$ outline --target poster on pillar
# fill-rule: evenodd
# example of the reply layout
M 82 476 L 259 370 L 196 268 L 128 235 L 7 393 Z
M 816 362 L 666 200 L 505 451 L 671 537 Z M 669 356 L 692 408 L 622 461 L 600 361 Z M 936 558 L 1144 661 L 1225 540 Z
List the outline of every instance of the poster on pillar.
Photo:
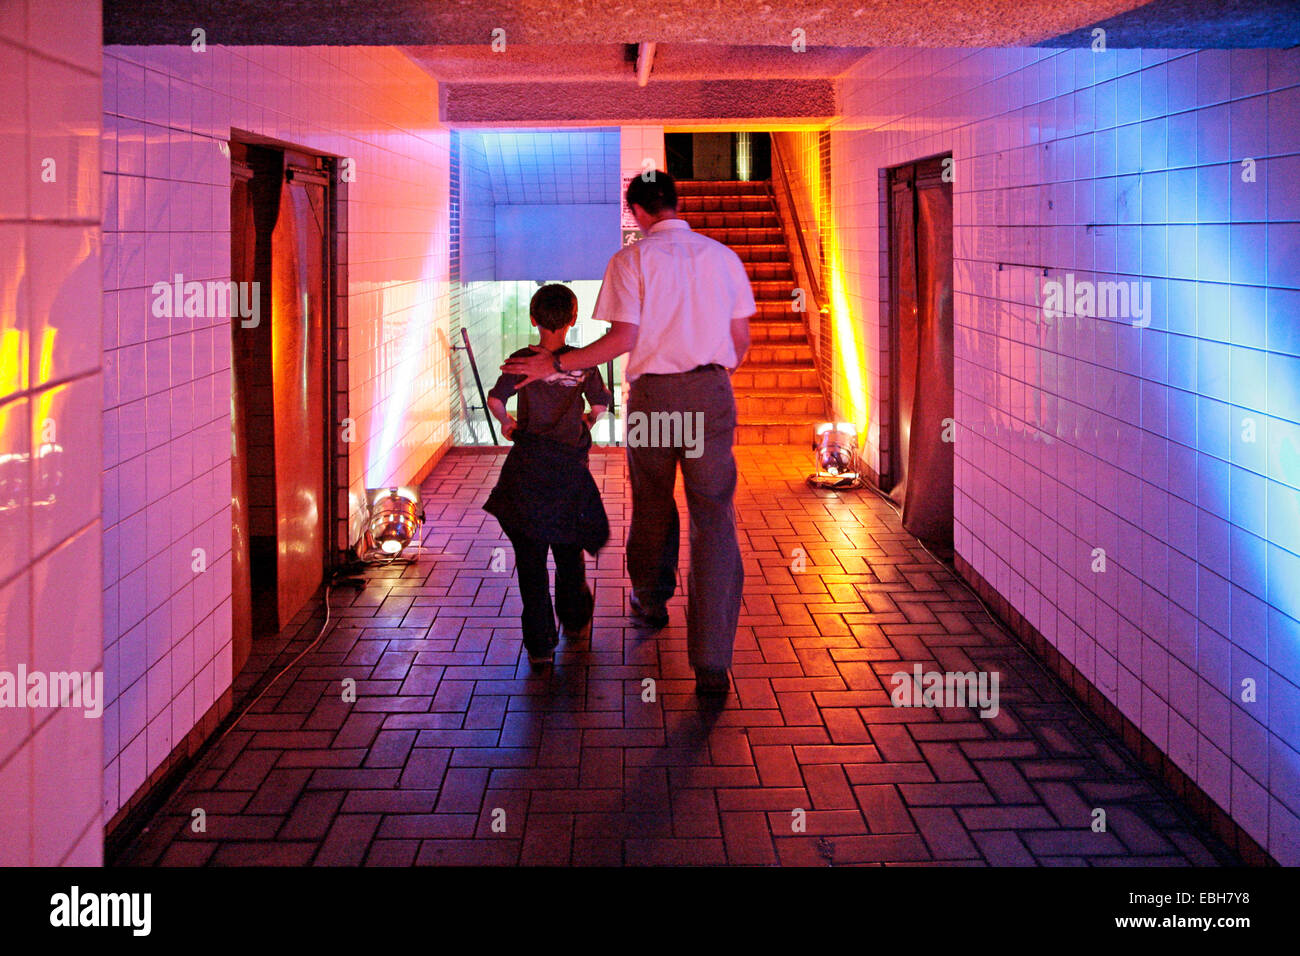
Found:
M 640 240 L 644 236 L 622 197 L 626 197 L 628 187 L 633 178 L 640 174 L 639 170 L 629 173 L 625 172 L 622 176 L 620 194 L 621 217 L 620 221 L 621 237 L 621 246 L 626 247 Z

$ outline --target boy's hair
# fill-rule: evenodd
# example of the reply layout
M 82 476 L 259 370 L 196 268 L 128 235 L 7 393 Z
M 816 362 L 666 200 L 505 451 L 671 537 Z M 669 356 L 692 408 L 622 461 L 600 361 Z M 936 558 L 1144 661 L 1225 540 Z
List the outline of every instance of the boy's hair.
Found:
M 531 297 L 529 309 L 531 316 L 540 328 L 553 331 L 566 327 L 576 316 L 577 298 L 571 289 L 561 284 L 552 283 L 543 286 Z
M 633 176 L 628 185 L 625 197 L 629 209 L 634 204 L 641 206 L 649 215 L 656 216 L 666 209 L 676 210 L 679 203 L 673 177 L 662 170 L 654 170 L 647 181 L 644 175 Z

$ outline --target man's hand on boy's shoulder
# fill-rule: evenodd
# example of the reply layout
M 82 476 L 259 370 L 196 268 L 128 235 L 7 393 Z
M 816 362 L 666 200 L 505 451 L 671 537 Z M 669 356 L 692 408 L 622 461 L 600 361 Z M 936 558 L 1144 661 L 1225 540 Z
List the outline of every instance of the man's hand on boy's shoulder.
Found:
M 516 386 L 516 390 L 535 381 L 543 380 L 555 372 L 552 353 L 538 345 L 529 346 L 531 354 L 507 359 L 501 367 L 501 371 L 508 374 L 523 376 Z

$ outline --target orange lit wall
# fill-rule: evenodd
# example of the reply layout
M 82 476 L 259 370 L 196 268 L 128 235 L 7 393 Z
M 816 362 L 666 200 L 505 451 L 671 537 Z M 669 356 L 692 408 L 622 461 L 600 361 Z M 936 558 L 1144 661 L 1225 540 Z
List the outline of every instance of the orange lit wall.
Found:
M 202 54 L 182 47 L 108 48 L 104 51 L 105 228 L 104 446 L 106 662 L 112 690 L 106 719 L 104 811 L 110 819 L 167 759 L 231 684 L 230 319 L 220 316 L 159 318 L 151 310 L 151 286 L 180 273 L 188 280 L 226 280 L 230 273 L 230 162 L 222 146 L 234 129 L 352 161 L 340 244 L 347 268 L 348 380 L 350 436 L 346 484 L 354 520 L 367 486 L 409 483 L 449 438 L 448 284 L 449 280 L 449 133 L 437 124 L 437 84 L 400 52 L 385 48 L 209 48 Z M 193 571 L 195 548 L 204 550 L 205 572 Z
M 31 4 L 10 0 L 0 16 L 0 84 L 6 116 L 4 176 L 0 176 L 0 673 L 78 673 L 105 682 L 101 628 L 101 336 L 102 330 L 100 194 L 100 5 L 74 2 Z M 103 855 L 102 758 L 107 722 L 91 708 L 51 706 L 51 701 L 25 697 L 26 706 L 0 706 L 0 865 L 100 865 Z

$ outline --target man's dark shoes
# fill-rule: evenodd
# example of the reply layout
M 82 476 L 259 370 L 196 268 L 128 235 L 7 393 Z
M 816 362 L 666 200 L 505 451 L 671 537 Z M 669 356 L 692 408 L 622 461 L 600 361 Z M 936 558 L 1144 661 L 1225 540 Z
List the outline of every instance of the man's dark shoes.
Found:
M 629 596 L 632 615 L 639 625 L 655 630 L 659 630 L 667 626 L 669 622 L 669 616 L 666 608 L 648 609 L 642 606 L 634 593 Z
M 728 671 L 724 669 L 701 668 L 697 667 L 695 671 L 696 677 L 696 694 L 705 697 L 724 697 L 729 693 L 731 684 Z

